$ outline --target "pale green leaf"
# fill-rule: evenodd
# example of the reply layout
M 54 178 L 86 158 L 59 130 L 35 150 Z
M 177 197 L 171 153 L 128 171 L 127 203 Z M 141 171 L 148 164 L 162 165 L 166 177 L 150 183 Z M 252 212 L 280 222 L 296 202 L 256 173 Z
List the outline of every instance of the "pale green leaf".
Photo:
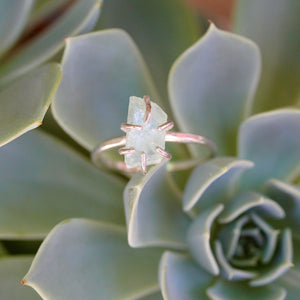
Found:
M 212 205 L 211 207 L 204 210 L 200 213 L 190 226 L 187 233 L 187 240 L 189 247 L 190 252 L 195 260 L 202 267 L 207 271 L 213 275 L 219 275 L 220 271 L 211 248 L 210 242 L 212 235 L 212 227 L 214 226 L 214 222 L 223 209 L 225 205 L 220 204 L 218 205 Z
M 11 46 L 17 39 L 22 32 L 27 21 L 29 13 L 33 3 L 33 0 L 29 0 L 25 1 L 23 0 L 13 0 L 15 1 L 7 0 L 2 0 L 0 3 L 0 54 L 1 55 L 11 47 Z
M 26 132 L 40 125 L 45 114 L 48 108 L 60 81 L 61 75 L 61 69 L 59 65 L 55 63 L 51 63 L 43 66 L 29 73 L 13 83 L 0 92 L 0 104 L 1 108 L 0 113 L 0 146 L 5 144 Z
M 33 258 L 32 256 L 21 256 L 7 256 L 0 259 L 0 299 L 7 300 L 39 300 L 40 298 L 34 291 L 27 287 L 22 286 L 21 282 L 22 278 L 30 266 Z
M 124 202 L 128 231 L 128 239 L 129 243 L 132 247 L 157 246 L 171 247 L 181 249 L 186 247 L 185 237 L 187 228 L 191 221 L 182 211 L 179 194 L 174 188 L 172 180 L 166 168 L 167 160 L 159 165 L 150 169 L 144 177 L 141 173 L 135 174 L 128 184 L 124 192 Z
M 219 155 L 234 155 L 236 151 L 236 136 L 239 124 L 249 112 L 252 104 L 252 100 L 260 74 L 260 55 L 257 46 L 246 38 L 227 32 L 219 30 L 212 24 L 206 35 L 179 57 L 173 66 L 169 76 L 169 89 L 171 105 L 180 128 L 184 131 L 204 135 L 213 140 L 217 145 Z
M 153 0 L 149 1 L 131 0 L 111 0 L 104 1 L 103 8 L 98 28 L 121 28 L 126 30 L 134 39 L 141 51 L 151 72 L 154 81 L 159 90 L 165 108 L 170 111 L 169 106 L 167 90 L 167 79 L 170 67 L 176 58 L 199 37 L 199 25 L 194 16 L 182 0 Z
M 230 222 L 246 212 L 248 212 L 260 210 L 268 216 L 270 216 L 274 218 L 281 219 L 285 217 L 285 213 L 282 207 L 276 202 L 258 193 L 250 191 L 242 191 L 229 200 L 226 205 L 219 217 L 218 220 L 219 223 L 226 223 Z
M 247 283 L 237 282 L 238 283 L 228 281 L 224 281 L 219 279 L 214 285 L 207 290 L 207 293 L 211 300 L 251 300 L 256 299 L 281 300 L 285 300 L 286 291 L 279 286 L 275 285 L 271 285 L 260 287 L 250 287 Z
M 204 300 L 208 299 L 205 293 L 205 289 L 208 285 L 213 280 L 213 276 L 212 276 L 198 266 L 196 262 L 189 257 L 174 252 L 166 251 L 163 255 L 161 259 L 159 271 L 160 284 L 164 300 L 184 299 L 185 300 L 196 300 L 200 299 Z
M 66 218 L 77 217 L 84 217 L 124 224 L 125 220 L 123 215 L 122 194 L 124 183 L 111 176 L 105 174 L 101 171 L 96 169 L 90 162 L 56 139 L 38 130 L 35 130 L 6 145 L 0 149 L 0 200 L 0 237 L 7 239 L 39 239 L 44 237 L 54 225 Z
M 261 184 L 266 180 L 273 178 L 290 180 L 297 176 L 300 172 L 299 166 L 300 156 L 300 110 L 294 109 L 284 109 L 256 115 L 246 120 L 241 126 L 239 133 L 239 157 L 243 159 L 247 159 L 255 163 L 255 168 L 246 172 L 243 181 L 248 187 L 256 187 Z
M 255 101 L 254 112 L 258 112 L 295 104 L 299 99 L 300 87 L 300 37 L 299 33 L 300 21 L 300 8 L 299 1 L 295 0 L 239 0 L 235 11 L 233 30 L 255 41 L 258 45 L 262 53 L 262 58 L 263 64 L 262 71 L 262 75 Z
M 189 212 L 193 210 L 195 215 L 200 211 L 216 203 L 223 203 L 227 202 L 242 172 L 254 165 L 249 161 L 237 160 L 239 159 L 228 157 L 218 157 L 201 164 L 195 168 L 186 185 L 183 196 L 183 210 Z
M 133 41 L 125 32 L 117 29 L 111 29 L 68 39 L 62 65 L 64 70 L 62 81 L 52 107 L 54 115 L 58 122 L 72 137 L 89 150 L 91 150 L 101 141 L 121 135 L 120 124 L 126 122 L 129 100 L 129 96 L 137 96 L 141 97 L 145 94 L 149 94 L 154 102 L 158 102 L 150 77 L 143 60 Z
M 56 300 L 77 299 L 93 300 L 98 299 L 112 300 L 125 299 L 138 299 L 157 291 L 158 285 L 157 273 L 159 260 L 162 251 L 157 249 L 133 249 L 128 246 L 126 238 L 126 231 L 123 227 L 81 219 L 72 219 L 56 226 L 50 233 L 43 243 L 37 254 L 29 271 L 24 279 L 25 283 L 35 289 L 43 298 Z
M 99 10 L 100 6 L 100 0 L 80 0 L 75 2 L 65 14 L 59 18 L 41 34 L 31 41 L 28 42 L 11 56 L 1 65 L 0 74 L 0 85 L 6 84 L 8 82 L 30 70 L 48 59 L 64 47 L 64 38 L 75 35 L 87 28 L 90 21 L 95 19 L 95 11 Z
M 293 235 L 297 235 L 300 239 L 300 218 L 299 220 L 300 212 L 300 188 L 297 186 L 281 181 L 273 179 L 266 183 L 266 191 L 269 196 L 276 201 L 285 209 L 286 217 L 283 222 L 286 226 L 292 228 L 293 232 Z

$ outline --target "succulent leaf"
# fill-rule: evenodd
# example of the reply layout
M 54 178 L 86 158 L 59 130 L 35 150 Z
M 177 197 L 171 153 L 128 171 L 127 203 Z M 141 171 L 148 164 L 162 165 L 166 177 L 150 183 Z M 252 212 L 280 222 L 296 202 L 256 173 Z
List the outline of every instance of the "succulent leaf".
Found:
M 155 83 L 159 90 L 164 107 L 170 116 L 171 111 L 167 91 L 167 79 L 169 70 L 173 62 L 185 49 L 193 44 L 200 36 L 199 29 L 199 25 L 194 16 L 182 0 L 172 0 L 174 1 L 162 0 L 141 1 L 137 0 L 110 0 L 104 2 L 103 8 L 103 12 L 99 21 L 99 28 L 122 28 L 132 36 L 136 42 L 144 57 L 152 75 Z
M 213 275 L 219 275 L 219 268 L 211 249 L 210 242 L 212 234 L 212 228 L 215 220 L 222 211 L 224 207 L 221 203 L 220 205 L 214 205 L 207 209 L 202 211 L 193 222 L 189 228 L 187 235 L 187 240 L 189 247 L 190 252 L 194 259 L 207 271 Z
M 185 239 L 187 228 L 191 221 L 182 211 L 181 207 L 180 198 L 176 190 L 174 190 L 174 184 L 166 168 L 167 160 L 157 166 L 150 169 L 145 177 L 140 173 L 135 174 L 132 179 L 128 183 L 124 192 L 124 203 L 127 222 L 128 234 L 128 241 L 131 247 L 160 246 L 182 249 L 187 247 Z
M 299 162 L 300 160 L 300 141 L 299 137 L 300 127 L 300 110 L 294 109 L 284 109 L 256 115 L 248 119 L 241 124 L 239 135 L 239 157 L 243 159 L 247 159 L 255 163 L 255 167 L 244 174 L 243 183 L 249 187 L 258 187 L 267 180 L 271 178 L 291 180 L 299 174 L 300 170 Z
M 65 299 L 104 299 L 108 300 L 127 299 L 138 299 L 157 291 L 158 287 L 157 274 L 158 264 L 162 251 L 158 249 L 132 249 L 127 244 L 125 228 L 105 223 L 82 219 L 72 219 L 61 223 L 54 228 L 43 243 L 37 254 L 31 267 L 24 279 L 26 284 L 34 288 L 43 298 L 60 300 Z
M 113 222 L 124 225 L 123 207 L 121 199 L 124 186 L 123 182 L 93 167 L 89 162 L 67 146 L 41 131 L 35 130 L 0 148 L 0 175 L 2 179 L 0 183 L 0 237 L 7 239 L 39 239 L 44 237 L 54 225 L 66 218 L 77 217 L 83 217 Z
M 41 298 L 30 288 L 25 288 L 21 285 L 21 281 L 22 277 L 29 268 L 34 256 L 15 255 L 17 256 L 7 256 L 0 259 L 0 295 L 1 299 L 10 300 L 37 300 Z
M 293 235 L 300 237 L 300 222 L 299 218 L 300 214 L 300 188 L 297 186 L 281 181 L 273 179 L 266 183 L 266 193 L 280 205 L 284 208 L 286 213 L 286 217 L 283 221 L 286 226 L 292 228 L 293 232 Z
M 242 172 L 252 167 L 254 165 L 250 161 L 242 160 L 230 157 L 216 157 L 196 167 L 190 177 L 185 187 L 183 198 L 183 210 L 187 212 L 195 215 L 202 210 L 216 203 L 223 203 L 227 202 L 232 192 L 235 188 L 235 186 Z
M 191 132 L 209 137 L 218 145 L 218 155 L 236 155 L 236 136 L 239 123 L 246 117 L 251 107 L 252 100 L 260 74 L 260 55 L 257 46 L 251 41 L 239 36 L 219 30 L 212 24 L 204 37 L 180 56 L 172 67 L 169 77 L 169 91 L 171 103 L 178 125 L 185 132 Z M 200 150 L 193 149 L 195 155 Z
M 232 198 L 228 201 L 224 209 L 220 215 L 218 219 L 218 223 L 226 223 L 230 222 L 235 219 L 239 216 L 248 211 L 256 211 L 258 210 L 264 212 L 267 216 L 280 219 L 284 217 L 285 213 L 282 207 L 276 202 L 271 199 L 269 199 L 258 193 L 248 191 L 244 191 L 237 194 Z
M 300 35 L 295 32 L 300 26 L 300 7 L 298 1 L 292 0 L 255 0 L 251 1 L 245 0 L 238 0 L 234 20 L 234 31 L 251 39 L 257 43 L 262 53 L 263 66 L 261 79 L 254 104 L 254 111 L 255 113 L 285 106 L 293 105 L 299 102 L 300 70 Z
M 208 288 L 207 293 L 211 300 L 238 300 L 243 299 L 247 300 L 260 299 L 264 299 L 281 300 L 285 299 L 286 293 L 284 289 L 279 286 L 275 285 L 271 285 L 260 287 L 251 287 L 246 283 L 226 281 L 219 279 L 213 286 Z
M 182 299 L 189 300 L 208 299 L 205 293 L 205 289 L 212 280 L 213 280 L 213 276 L 204 271 L 195 264 L 191 258 L 185 255 L 179 254 L 174 252 L 166 251 L 163 255 L 160 262 L 159 273 L 159 277 L 161 289 L 163 296 L 165 300 Z
M 60 81 L 61 75 L 61 69 L 59 65 L 55 63 L 51 63 L 40 67 L 19 79 L 1 91 L 0 94 L 1 112 L 0 119 L 0 146 L 5 144 L 16 138 L 26 132 L 40 125 L 54 95 Z
M 22 0 L 17 0 L 13 1 L 9 0 L 2 0 L 0 3 L 0 42 L 1 40 L 0 49 L 0 56 L 4 54 L 17 39 L 22 32 L 24 26 L 27 21 L 31 7 L 32 9 L 33 0 L 24 1 Z
M 91 151 L 99 142 L 121 135 L 120 124 L 125 122 L 129 96 L 149 94 L 155 102 L 159 102 L 148 71 L 140 54 L 133 41 L 124 31 L 117 29 L 112 29 L 68 39 L 62 64 L 64 71 L 61 83 L 53 103 L 52 110 L 56 119 L 63 129 L 84 147 Z
M 79 0 L 66 12 L 62 18 L 60 18 L 40 35 L 30 42 L 27 43 L 1 65 L 0 74 L 0 85 L 6 84 L 21 75 L 42 63 L 61 50 L 64 45 L 64 40 L 65 38 L 76 34 L 87 29 L 88 25 L 90 25 L 91 20 L 95 20 L 95 11 L 99 11 L 100 5 L 99 6 L 100 0 Z

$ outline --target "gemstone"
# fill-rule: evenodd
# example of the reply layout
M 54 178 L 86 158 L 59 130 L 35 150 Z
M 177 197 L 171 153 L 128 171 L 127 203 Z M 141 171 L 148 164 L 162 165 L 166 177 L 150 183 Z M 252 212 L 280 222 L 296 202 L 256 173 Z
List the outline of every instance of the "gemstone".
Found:
M 134 168 L 141 167 L 141 153 L 146 153 L 146 164 L 151 165 L 161 163 L 162 157 L 156 150 L 157 146 L 165 150 L 165 140 L 166 130 L 158 130 L 159 126 L 167 122 L 167 114 L 155 103 L 151 101 L 151 116 L 147 124 L 145 121 L 146 104 L 143 98 L 132 96 L 129 100 L 129 105 L 127 123 L 130 124 L 142 126 L 141 130 L 133 128 L 128 130 L 126 134 L 126 148 L 134 148 L 136 152 L 125 155 L 125 163 L 128 168 Z

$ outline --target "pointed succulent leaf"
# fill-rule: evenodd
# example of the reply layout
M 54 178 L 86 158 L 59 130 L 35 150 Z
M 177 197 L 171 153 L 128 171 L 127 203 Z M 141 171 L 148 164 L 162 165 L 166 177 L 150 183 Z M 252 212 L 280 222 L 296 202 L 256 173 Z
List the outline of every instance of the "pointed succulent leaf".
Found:
M 124 224 L 122 197 L 122 193 L 124 186 L 123 182 L 98 170 L 87 160 L 56 139 L 39 130 L 35 130 L 6 145 L 0 149 L 0 175 L 1 179 L 0 188 L 0 237 L 7 239 L 39 239 L 44 237 L 54 225 L 66 218 L 77 217 L 84 217 Z
M 215 241 L 215 252 L 219 265 L 221 269 L 221 272 L 226 279 L 234 281 L 238 281 L 243 280 L 250 279 L 256 276 L 256 272 L 252 271 L 247 271 L 238 269 L 231 266 L 224 254 L 222 246 L 220 242 L 221 241 Z
M 300 6 L 298 1 L 292 0 L 255 0 L 253 1 L 243 0 L 238 1 L 234 19 L 234 31 L 255 41 L 261 50 L 263 63 L 262 75 L 255 101 L 254 111 L 258 112 L 295 104 L 299 100 L 300 72 L 300 36 L 297 31 L 300 26 L 300 21 L 299 17 L 300 11 Z
M 255 187 L 261 184 L 266 180 L 271 178 L 284 179 L 292 179 L 300 173 L 300 167 L 299 163 L 300 159 L 300 110 L 294 109 L 283 109 L 254 116 L 246 120 L 241 126 L 239 134 L 239 156 L 243 159 L 249 159 L 255 163 L 255 168 L 247 172 L 243 180 L 245 184 L 250 187 Z
M 191 253 L 194 259 L 207 271 L 213 275 L 218 275 L 220 271 L 216 261 L 210 245 L 210 241 L 212 234 L 212 227 L 215 220 L 222 211 L 224 206 L 221 204 L 215 205 L 207 209 L 202 211 L 193 222 L 190 226 L 187 235 L 187 240 L 189 247 Z
M 104 1 L 103 8 L 98 28 L 121 28 L 126 30 L 134 39 L 141 51 L 148 65 L 153 77 L 154 82 L 158 88 L 163 100 L 163 105 L 170 113 L 167 91 L 167 79 L 169 70 L 174 60 L 188 47 L 198 39 L 199 35 L 199 24 L 196 22 L 195 17 L 183 2 L 182 0 L 175 0 L 171 1 L 165 0 L 153 0 L 149 1 L 131 0 L 111 0 Z
M 95 11 L 99 11 L 100 7 L 100 0 L 80 0 L 75 2 L 65 14 L 59 18 L 58 18 L 56 22 L 47 28 L 46 28 L 44 32 L 31 41 L 28 42 L 10 57 L 1 65 L 0 76 L 0 85 L 6 84 L 8 82 L 30 70 L 48 59 L 59 51 L 64 46 L 64 38 L 77 34 L 88 26 L 91 20 L 95 20 Z
M 29 13 L 33 3 L 33 0 L 23 1 L 25 0 L 18 0 L 14 1 L 8 0 L 2 0 L 0 3 L 0 42 L 1 40 L 0 49 L 0 57 L 7 50 L 10 48 L 10 47 L 17 39 L 22 32 L 24 26 L 27 21 Z
M 166 168 L 167 160 L 159 165 L 150 169 L 144 177 L 141 173 L 135 174 L 128 184 L 124 192 L 124 204 L 125 208 L 128 232 L 128 239 L 130 246 L 134 247 L 151 246 L 157 246 L 172 247 L 182 249 L 186 248 L 186 244 L 185 237 L 187 228 L 191 221 L 182 211 L 181 207 L 180 198 L 178 194 L 174 188 L 172 180 Z
M 293 232 L 293 235 L 300 237 L 300 222 L 299 218 L 300 214 L 300 188 L 297 186 L 281 181 L 273 179 L 266 183 L 266 193 L 280 205 L 285 208 L 286 216 L 283 221 L 286 226 L 292 228 Z
M 260 274 L 249 282 L 250 286 L 260 286 L 269 284 L 277 279 L 290 269 L 293 265 L 292 261 L 293 259 L 293 254 L 292 243 L 291 232 L 288 228 L 282 231 L 282 232 L 278 246 L 274 257 L 270 263 L 265 268 L 261 270 Z
M 286 294 L 286 290 L 277 285 L 269 285 L 261 287 L 250 287 L 247 283 L 239 282 L 236 283 L 231 281 L 226 281 L 219 279 L 214 285 L 207 290 L 207 295 L 213 300 L 238 300 L 243 299 L 247 300 L 260 299 L 264 299 L 281 300 L 285 299 Z
M 242 216 L 236 220 L 228 224 L 225 225 L 227 226 L 222 226 L 218 232 L 218 240 L 220 240 L 221 241 L 224 253 L 227 259 L 231 259 L 235 253 L 238 242 L 241 234 L 242 228 L 250 219 L 248 215 L 244 215 Z
M 195 210 L 198 212 L 205 208 L 209 207 L 215 203 L 225 203 L 230 196 L 230 192 L 234 189 L 236 182 L 239 178 L 241 173 L 247 169 L 252 167 L 254 165 L 249 161 L 244 161 L 229 157 L 217 157 L 202 164 L 195 168 L 186 185 L 183 196 L 183 209 L 188 212 Z
M 196 263 L 189 257 L 174 252 L 166 251 L 163 255 L 160 262 L 159 272 L 159 276 L 160 284 L 163 296 L 165 300 L 182 299 L 189 300 L 204 299 L 202 300 L 208 299 L 205 293 L 205 289 L 210 283 L 213 279 L 213 276 L 209 274 L 205 271 L 198 267 Z
M 153 96 L 152 100 L 157 103 L 158 99 L 148 72 L 141 56 L 133 41 L 124 31 L 117 29 L 111 29 L 68 39 L 62 65 L 64 69 L 62 81 L 53 104 L 52 109 L 55 117 L 64 130 L 69 133 L 72 137 L 89 150 L 91 150 L 100 142 L 120 135 L 120 124 L 126 121 L 128 105 L 130 96 L 142 96 L 146 94 Z
M 250 191 L 244 191 L 239 193 L 228 201 L 223 211 L 218 218 L 218 222 L 222 223 L 226 223 L 230 222 L 235 219 L 239 216 L 248 211 L 254 211 L 258 210 L 263 212 L 265 214 L 270 217 L 281 219 L 285 216 L 285 213 L 281 206 L 276 202 L 258 193 Z
M 14 256 L 7 256 L 0 259 L 0 299 L 11 300 L 39 300 L 40 298 L 33 290 L 27 287 L 23 287 L 21 283 L 22 278 L 30 266 L 33 258 L 32 256 L 21 256 L 18 255 Z
M 5 144 L 16 138 L 26 132 L 41 125 L 42 120 L 48 108 L 58 86 L 61 76 L 61 69 L 59 65 L 55 63 L 51 63 L 43 66 L 29 73 L 13 83 L 0 92 L 0 104 L 1 108 L 0 113 L 0 146 Z
M 264 234 L 266 241 L 266 243 L 264 249 L 262 258 L 262 262 L 266 264 L 270 262 L 271 258 L 272 259 L 276 249 L 278 241 L 279 230 L 274 229 L 274 228 L 258 215 L 252 212 L 251 217 L 251 218 L 253 222 Z
M 60 223 L 54 228 L 47 237 L 40 248 L 29 270 L 24 279 L 24 283 L 35 289 L 42 298 L 59 300 L 66 299 L 104 299 L 108 300 L 129 299 L 138 299 L 157 291 L 158 287 L 157 272 L 159 261 L 162 251 L 158 249 L 132 249 L 127 244 L 125 228 L 105 223 L 82 219 L 74 219 Z
M 217 144 L 219 155 L 236 155 L 236 135 L 239 124 L 245 117 L 251 107 L 252 100 L 260 73 L 260 57 L 258 48 L 253 42 L 237 35 L 219 30 L 212 24 L 204 37 L 180 56 L 173 66 L 169 76 L 169 91 L 171 104 L 179 126 L 185 131 L 207 136 Z

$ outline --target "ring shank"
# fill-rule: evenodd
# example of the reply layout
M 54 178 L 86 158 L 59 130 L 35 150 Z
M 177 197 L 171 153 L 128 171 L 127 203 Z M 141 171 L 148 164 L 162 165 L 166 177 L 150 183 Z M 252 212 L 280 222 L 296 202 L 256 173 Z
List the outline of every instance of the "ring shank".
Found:
M 126 135 L 120 137 L 114 138 L 101 143 L 97 146 L 96 146 L 91 155 L 92 161 L 98 166 L 102 166 L 104 165 L 109 168 L 120 171 L 126 174 L 136 172 L 141 170 L 141 168 L 136 168 L 128 169 L 124 161 L 118 160 L 113 160 L 107 156 L 105 156 L 105 152 L 118 148 L 122 147 L 126 145 Z M 168 142 L 185 143 L 185 144 L 189 143 L 200 144 L 207 147 L 210 152 L 208 157 L 205 157 L 205 160 L 216 155 L 216 145 L 210 140 L 206 137 L 194 134 L 177 132 L 167 132 L 165 137 L 165 141 Z M 174 171 L 181 170 L 193 167 L 203 160 L 203 158 L 194 158 L 186 160 L 173 162 L 169 163 L 169 170 Z

